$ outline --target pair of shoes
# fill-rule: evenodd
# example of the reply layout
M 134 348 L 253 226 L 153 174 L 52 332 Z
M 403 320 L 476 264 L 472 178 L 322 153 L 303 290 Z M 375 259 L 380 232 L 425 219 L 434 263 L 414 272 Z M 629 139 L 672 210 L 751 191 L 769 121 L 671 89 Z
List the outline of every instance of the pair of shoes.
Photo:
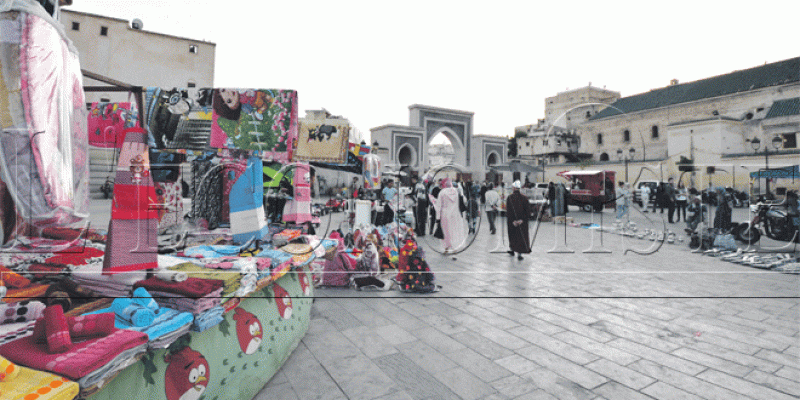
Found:
M 523 260 L 524 258 L 520 253 L 517 257 L 518 260 Z
M 512 256 L 515 254 L 513 250 L 508 250 L 507 253 Z
M 495 231 L 493 231 L 489 232 L 493 235 L 495 234 Z

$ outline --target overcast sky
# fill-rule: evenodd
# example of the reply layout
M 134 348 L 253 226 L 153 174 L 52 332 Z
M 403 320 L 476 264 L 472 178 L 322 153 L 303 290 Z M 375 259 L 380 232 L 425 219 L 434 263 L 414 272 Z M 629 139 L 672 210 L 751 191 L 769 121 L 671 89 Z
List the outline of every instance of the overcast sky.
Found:
M 298 90 L 300 111 L 323 108 L 346 117 L 367 136 L 370 128 L 386 124 L 408 125 L 408 106 L 415 103 L 474 112 L 475 134 L 513 136 L 514 127 L 532 123 L 544 116 L 544 98 L 590 84 L 632 95 L 667 85 L 672 78 L 686 82 L 799 56 L 798 35 L 800 0 L 745 2 L 676 0 L 660 2 L 636 1 L 468 1 L 406 0 L 397 2 L 333 0 L 308 1 L 220 0 L 75 0 L 70 9 L 126 19 L 142 18 L 145 30 L 216 42 L 215 87 L 282 88 Z

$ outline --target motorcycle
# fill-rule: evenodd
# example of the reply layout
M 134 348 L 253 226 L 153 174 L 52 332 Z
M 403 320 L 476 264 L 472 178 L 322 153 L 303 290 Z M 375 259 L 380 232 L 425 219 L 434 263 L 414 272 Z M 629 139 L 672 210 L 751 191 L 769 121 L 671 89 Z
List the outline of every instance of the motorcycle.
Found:
M 787 242 L 791 241 L 800 242 L 800 235 L 791 218 L 788 214 L 783 204 L 774 204 L 760 202 L 749 207 L 754 215 L 751 221 L 740 224 L 733 232 L 735 239 L 748 244 L 757 243 L 760 239 L 762 233 L 771 239 L 781 241 Z
M 744 208 L 749 206 L 749 196 L 746 192 L 739 191 L 729 187 L 730 188 L 726 188 L 726 192 L 729 194 L 732 201 L 732 206 L 735 208 Z

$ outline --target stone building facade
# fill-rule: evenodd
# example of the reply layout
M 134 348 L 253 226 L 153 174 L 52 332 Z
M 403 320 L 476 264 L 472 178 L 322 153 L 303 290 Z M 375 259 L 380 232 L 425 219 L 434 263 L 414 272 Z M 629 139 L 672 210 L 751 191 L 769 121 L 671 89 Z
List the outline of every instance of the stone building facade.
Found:
M 800 58 L 798 57 L 683 84 L 674 81 L 668 86 L 643 93 L 614 99 L 609 105 L 590 117 L 584 112 L 584 121 L 576 122 L 582 116 L 573 114 L 569 125 L 580 138 L 580 146 L 577 152 L 590 154 L 593 168 L 616 170 L 619 176 L 628 175 L 628 180 L 678 178 L 682 176 L 676 165 L 680 161 L 692 160 L 703 172 L 690 174 L 685 183 L 700 186 L 708 183 L 745 189 L 748 185 L 747 173 L 765 167 L 764 146 L 768 146 L 770 167 L 797 164 L 800 153 L 797 144 L 800 127 Z M 548 166 L 546 176 L 555 180 L 555 173 L 579 167 L 574 162 Z M 753 138 L 758 138 L 761 145 L 758 150 L 753 150 Z M 776 136 L 781 142 L 777 148 L 771 146 Z M 563 93 L 553 98 L 564 98 Z M 628 174 L 621 173 L 627 166 Z

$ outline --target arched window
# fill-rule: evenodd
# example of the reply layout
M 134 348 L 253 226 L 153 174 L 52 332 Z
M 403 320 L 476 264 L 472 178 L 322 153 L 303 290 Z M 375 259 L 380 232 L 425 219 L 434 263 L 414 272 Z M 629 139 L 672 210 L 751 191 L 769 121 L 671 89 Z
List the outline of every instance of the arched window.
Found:
M 407 145 L 403 145 L 398 152 L 397 159 L 399 163 L 404 166 L 412 166 L 416 165 L 416 155 L 411 146 Z
M 659 130 L 657 125 L 653 125 L 651 129 L 651 138 L 654 139 L 658 139 L 659 137 Z
M 598 133 L 597 136 L 597 143 L 598 145 L 602 145 L 603 143 L 603 137 L 602 133 Z
M 608 154 L 604 152 L 605 153 L 601 153 L 599 159 L 601 161 L 609 161 L 609 156 Z
M 623 131 L 623 141 L 626 142 L 630 142 L 630 131 L 626 129 L 626 130 Z

